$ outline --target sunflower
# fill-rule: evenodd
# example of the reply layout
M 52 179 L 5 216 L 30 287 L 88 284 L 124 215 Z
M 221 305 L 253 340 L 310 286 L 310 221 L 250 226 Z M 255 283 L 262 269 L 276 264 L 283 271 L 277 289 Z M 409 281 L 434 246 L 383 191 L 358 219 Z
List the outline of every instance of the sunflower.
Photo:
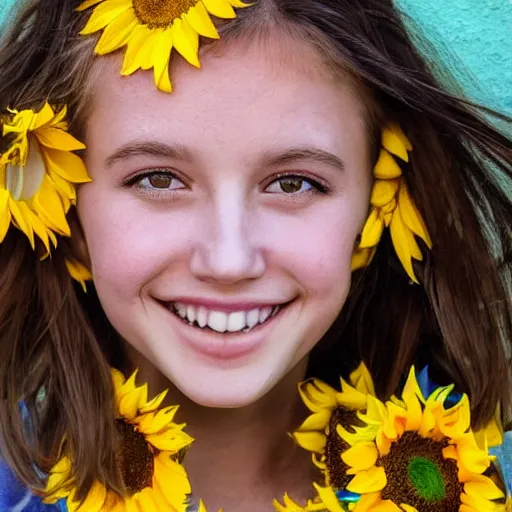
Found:
M 293 437 L 300 446 L 312 453 L 313 462 L 322 472 L 328 485 L 332 485 L 336 489 L 344 489 L 349 480 L 346 474 L 346 467 L 340 457 L 341 453 L 350 446 L 337 435 L 336 430 L 340 424 L 357 425 L 357 411 L 366 409 L 368 395 L 375 395 L 374 385 L 370 373 L 362 362 L 357 369 L 350 375 L 349 382 L 341 379 L 341 392 L 337 391 L 328 385 L 316 379 L 304 382 L 299 387 L 299 392 L 304 403 L 312 413 L 294 433 Z
M 38 113 L 32 110 L 10 110 L 0 121 L 2 128 L 2 144 L 8 148 L 0 154 L 0 243 L 4 240 L 11 222 L 27 236 L 34 249 L 36 236 L 41 240 L 46 250 L 45 257 L 50 251 L 50 244 L 57 246 L 56 235 L 70 236 L 70 230 L 66 217 L 69 207 L 76 202 L 75 184 L 90 182 L 84 163 L 73 151 L 84 149 L 84 145 L 67 132 L 68 126 L 65 120 L 67 111 L 65 107 L 56 112 L 46 103 Z M 70 266 L 79 270 L 70 261 Z
M 486 474 L 491 465 L 492 458 L 487 451 L 479 448 L 470 426 L 470 410 L 468 397 L 464 394 L 455 405 L 447 409 L 445 404 L 454 386 L 436 388 L 427 398 L 423 396 L 412 367 L 400 398 L 393 398 L 384 404 L 372 396 L 368 396 L 368 408 L 366 413 L 360 413 L 358 417 L 368 425 L 368 431 L 361 430 L 357 435 L 340 428 L 337 433 L 351 446 L 340 457 L 349 468 L 346 474 L 353 475 L 346 489 L 362 496 L 353 509 L 357 512 L 428 512 L 432 511 L 489 512 L 505 512 L 504 493 Z
M 403 267 L 412 281 L 418 283 L 412 264 L 412 260 L 423 261 L 423 255 L 415 237 L 421 238 L 428 248 L 432 248 L 432 242 L 424 222 L 409 193 L 401 168 L 396 159 L 405 163 L 409 163 L 409 152 L 413 151 L 413 146 L 398 124 L 390 123 L 382 129 L 380 154 L 373 172 L 375 179 L 370 199 L 371 211 L 363 228 L 360 241 L 354 252 L 352 260 L 352 271 L 366 266 L 370 263 L 374 255 L 385 228 L 389 228 L 392 241 L 395 251 Z
M 120 441 L 118 447 L 117 462 L 129 495 L 123 498 L 109 490 L 101 482 L 95 482 L 82 505 L 75 498 L 75 492 L 72 486 L 72 466 L 69 458 L 63 457 L 50 472 L 46 488 L 47 502 L 54 503 L 60 499 L 64 499 L 69 512 L 81 511 L 88 512 L 110 511 L 117 512 L 168 510 L 185 512 L 191 489 L 185 470 L 179 462 L 183 450 L 191 444 L 192 438 L 183 432 L 184 425 L 172 422 L 178 407 L 171 406 L 158 410 L 166 395 L 167 390 L 149 401 L 147 384 L 137 387 L 135 383 L 137 372 L 133 373 L 127 381 L 118 370 L 112 370 L 115 389 L 116 404 L 119 416 L 116 421 Z M 204 512 L 204 506 L 201 501 L 199 511 Z
M 224 19 L 229 19 L 237 17 L 233 8 L 241 8 L 247 5 L 239 0 L 87 0 L 78 7 L 80 11 L 96 6 L 81 34 L 86 35 L 104 30 L 95 48 L 96 55 L 108 54 L 126 46 L 126 51 L 122 68 L 122 75 L 127 77 L 139 69 L 148 70 L 153 68 L 155 83 L 160 91 L 171 92 L 172 87 L 169 75 L 169 65 L 171 53 L 173 48 L 195 67 L 200 67 L 198 52 L 200 36 L 216 39 L 220 37 L 209 15 Z

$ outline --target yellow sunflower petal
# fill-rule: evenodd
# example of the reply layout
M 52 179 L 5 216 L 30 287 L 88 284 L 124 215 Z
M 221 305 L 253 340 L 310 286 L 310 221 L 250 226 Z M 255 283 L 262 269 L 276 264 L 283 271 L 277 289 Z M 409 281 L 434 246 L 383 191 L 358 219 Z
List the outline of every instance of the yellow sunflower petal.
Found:
M 154 55 L 154 79 L 158 89 L 164 92 L 172 93 L 172 86 L 169 74 L 169 66 L 170 56 L 173 44 L 173 33 L 172 29 L 168 29 L 160 33 Z
M 363 442 L 355 445 L 342 453 L 341 457 L 344 462 L 354 470 L 358 471 L 367 470 L 374 466 L 378 458 L 378 452 L 377 448 L 373 442 Z
M 85 27 L 80 33 L 82 35 L 87 35 L 98 31 L 104 28 L 126 10 L 131 8 L 131 0 L 106 0 L 96 7 L 92 13 Z
M 146 440 L 156 448 L 162 451 L 169 451 L 175 453 L 186 447 L 190 445 L 193 439 L 187 434 L 183 432 L 177 432 L 174 436 L 170 436 L 166 431 L 162 434 L 154 434 L 146 436 Z
M 185 24 L 182 19 L 178 18 L 173 22 L 172 29 L 172 41 L 176 50 L 192 65 L 199 68 L 200 64 L 198 56 L 197 36 L 197 32 L 187 30 Z
M 391 202 L 395 197 L 398 192 L 401 181 L 397 179 L 393 180 L 376 180 L 373 187 L 371 195 L 370 203 L 376 207 L 382 207 Z
M 504 498 L 505 496 L 504 492 L 489 478 L 482 475 L 478 475 L 479 478 L 475 478 L 475 480 L 464 484 L 464 492 L 470 496 L 480 496 L 488 500 L 496 500 Z
M 418 236 L 423 239 L 428 247 L 432 249 L 432 242 L 422 217 L 412 200 L 408 192 L 405 182 L 402 182 L 399 193 L 398 202 L 403 220 L 409 229 Z
M 504 509 L 503 506 L 497 504 L 487 499 L 482 496 L 476 495 L 469 495 L 464 492 L 460 495 L 462 505 L 465 505 L 472 508 L 476 511 L 481 512 L 503 512 Z
M 78 8 L 77 6 L 77 11 L 83 11 L 99 3 L 105 1 L 103 0 L 85 0 Z
M 163 392 L 158 395 L 150 401 L 145 404 L 144 405 L 140 404 L 139 409 L 140 413 L 143 414 L 156 411 L 160 406 L 167 395 L 168 391 L 169 390 L 164 390 Z
M 36 212 L 48 226 L 51 226 L 53 230 L 65 236 L 70 236 L 71 232 L 66 218 L 64 209 L 59 195 L 47 178 L 45 177 L 38 192 L 32 201 Z
M 323 433 L 319 432 L 303 432 L 297 431 L 292 435 L 296 441 L 300 446 L 308 451 L 318 453 L 322 453 L 325 447 L 327 441 L 326 437 Z
M 400 507 L 404 512 L 418 512 L 418 510 L 414 507 L 410 505 L 406 504 L 401 504 Z
M 155 413 L 149 413 L 140 417 L 137 421 L 140 431 L 145 434 L 156 434 L 163 430 L 168 425 L 171 423 L 178 408 L 177 406 L 169 406 Z
M 369 216 L 363 228 L 361 236 L 361 240 L 359 246 L 361 248 L 368 248 L 376 246 L 380 240 L 384 229 L 384 224 L 379 212 L 378 208 L 372 208 Z
M 32 227 L 33 231 L 43 243 L 45 247 L 46 254 L 49 254 L 50 250 L 50 241 L 49 234 L 50 232 L 45 224 L 41 220 L 29 207 L 25 202 L 20 202 L 19 205 L 20 209 L 25 217 Z
M 88 175 L 85 165 L 81 158 L 74 154 L 69 152 L 46 148 L 43 153 L 44 158 L 51 170 L 57 174 L 62 178 L 73 183 L 86 183 L 91 181 L 91 179 Z
M 92 275 L 90 271 L 82 264 L 75 260 L 71 260 L 67 259 L 66 264 L 67 269 L 71 277 L 79 283 L 81 284 L 82 288 L 85 292 L 87 291 L 86 282 L 92 279 Z
M 184 467 L 171 459 L 168 454 L 162 453 L 154 458 L 154 474 L 153 483 L 173 510 L 179 510 L 181 511 L 185 500 L 191 492 L 189 480 Z
M 192 28 L 200 35 L 214 39 L 218 39 L 219 35 L 216 28 L 211 19 L 203 3 L 199 1 L 196 5 L 191 7 L 185 17 L 185 18 Z
M 130 8 L 122 13 L 111 23 L 105 28 L 95 48 L 96 53 L 99 55 L 105 55 L 114 51 L 124 46 L 128 41 L 138 23 L 137 19 Z
M 74 500 L 72 495 L 67 501 L 69 512 L 83 511 L 92 512 L 101 512 L 107 496 L 107 490 L 105 486 L 99 482 L 95 482 L 88 494 L 83 503 Z
M 24 211 L 20 207 L 20 203 L 14 200 L 9 195 L 9 208 L 11 212 L 12 217 L 15 222 L 17 226 L 29 239 L 32 248 L 34 248 L 35 244 L 33 228 L 28 218 L 24 215 Z
M 146 42 L 151 33 L 147 27 L 143 25 L 137 25 L 130 37 L 128 41 L 124 57 L 121 75 L 126 76 L 130 75 L 136 71 L 141 67 L 141 59 L 138 57 Z
M 398 125 L 394 123 L 384 128 L 382 132 L 382 145 L 386 150 L 407 162 L 409 161 L 409 158 L 407 150 L 412 150 L 412 145 Z
M 39 143 L 43 146 L 63 151 L 76 151 L 85 149 L 85 145 L 78 140 L 66 131 L 52 127 L 45 127 L 38 130 L 35 135 Z
M 370 263 L 374 256 L 376 251 L 376 247 L 371 247 L 373 248 L 369 248 L 363 249 L 357 248 L 353 253 L 351 261 L 351 271 L 359 270 L 358 269 L 367 267 Z
M 363 494 L 380 491 L 386 486 L 387 480 L 384 468 L 382 467 L 374 467 L 368 470 L 359 472 L 357 475 L 356 474 L 347 486 L 348 491 Z
M 483 473 L 490 465 L 490 456 L 484 451 L 479 449 L 471 431 L 462 438 L 457 440 L 457 450 L 459 463 L 468 471 L 479 474 Z
M 9 228 L 11 221 L 11 215 L 10 211 L 8 207 L 9 201 L 9 192 L 4 189 L 0 189 L 0 242 L 3 242 Z
M 412 257 L 420 261 L 422 257 L 421 252 L 416 242 L 412 233 L 402 220 L 400 209 L 396 209 L 393 215 L 390 226 L 390 231 L 392 240 L 396 253 L 408 275 L 411 280 L 416 283 L 419 283 L 414 273 L 412 265 Z
M 327 508 L 328 512 L 343 512 L 344 510 L 341 505 L 332 487 L 322 487 L 315 483 L 314 482 L 314 486 L 324 506 Z
M 303 431 L 307 431 L 324 430 L 328 426 L 331 416 L 331 411 L 327 410 L 322 411 L 318 412 L 311 415 L 302 423 L 298 430 Z
M 228 0 L 203 0 L 204 5 L 208 11 L 210 13 L 217 17 L 225 19 L 231 19 L 236 17 L 236 14 Z
M 378 160 L 374 168 L 374 174 L 375 178 L 384 180 L 393 179 L 399 178 L 402 174 L 401 168 L 397 163 L 391 154 L 386 151 L 385 149 L 381 149 Z
M 32 113 L 32 122 L 30 128 L 31 132 L 32 131 L 38 130 L 44 126 L 49 124 L 55 117 L 55 113 L 53 109 L 47 101 L 44 105 L 38 113 Z M 67 109 L 62 109 L 58 115 L 61 117 L 66 115 Z
M 414 365 L 410 370 L 409 375 L 402 392 L 402 399 L 407 409 L 407 413 L 406 430 L 417 430 L 420 428 L 422 419 L 422 408 L 419 396 L 421 393 L 416 378 Z
M 140 395 L 140 390 L 141 389 L 137 388 L 123 396 L 118 405 L 119 413 L 121 415 L 130 421 L 134 419 L 137 415 Z

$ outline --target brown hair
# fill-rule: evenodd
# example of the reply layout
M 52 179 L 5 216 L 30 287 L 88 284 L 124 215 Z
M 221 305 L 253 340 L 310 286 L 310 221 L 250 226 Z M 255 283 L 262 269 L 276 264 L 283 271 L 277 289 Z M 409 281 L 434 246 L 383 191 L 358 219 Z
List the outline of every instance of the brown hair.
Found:
M 238 19 L 222 23 L 223 41 L 290 26 L 314 45 L 333 69 L 349 69 L 370 93 L 379 110 L 372 115 L 375 122 L 397 121 L 414 144 L 411 161 L 403 170 L 407 183 L 427 225 L 434 243 L 432 251 L 425 250 L 426 261 L 414 267 L 422 286 L 412 286 L 396 258 L 388 234 L 384 237 L 370 266 L 354 274 L 351 294 L 339 318 L 311 355 L 309 373 L 330 382 L 364 358 L 383 397 L 395 391 L 409 364 L 428 364 L 440 384 L 451 381 L 470 396 L 475 427 L 492 418 L 498 404 L 509 414 L 512 394 L 511 371 L 512 308 L 509 288 L 512 247 L 511 166 L 512 142 L 490 122 L 510 120 L 505 116 L 473 103 L 454 93 L 436 76 L 391 0 L 256 0 L 252 7 L 240 10 Z M 19 230 L 11 229 L 0 249 L 0 440 L 3 455 L 27 485 L 41 489 L 43 482 L 32 464 L 47 469 L 64 447 L 72 455 L 81 496 L 97 478 L 113 489 L 123 493 L 124 486 L 115 463 L 115 437 L 109 364 L 122 365 L 122 348 L 92 289 L 86 297 L 72 283 L 63 263 L 70 250 L 63 239 L 51 259 L 40 261 Z M 77 36 L 86 18 L 73 9 L 81 2 L 73 0 L 32 0 L 0 48 L 0 111 L 8 107 L 33 108 L 48 99 L 52 104 L 69 104 L 75 132 L 83 130 L 88 79 L 92 71 L 93 39 Z M 24 429 L 19 407 L 22 400 L 30 411 L 31 436 Z

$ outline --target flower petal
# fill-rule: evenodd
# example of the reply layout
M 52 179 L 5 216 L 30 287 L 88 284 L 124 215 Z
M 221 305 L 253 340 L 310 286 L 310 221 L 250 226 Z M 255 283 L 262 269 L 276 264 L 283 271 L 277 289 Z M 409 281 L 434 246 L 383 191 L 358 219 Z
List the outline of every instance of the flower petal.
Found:
M 387 480 L 384 468 L 382 467 L 373 467 L 371 469 L 357 473 L 347 486 L 347 490 L 357 493 L 362 494 L 370 493 L 383 490 L 382 489 L 386 486 Z

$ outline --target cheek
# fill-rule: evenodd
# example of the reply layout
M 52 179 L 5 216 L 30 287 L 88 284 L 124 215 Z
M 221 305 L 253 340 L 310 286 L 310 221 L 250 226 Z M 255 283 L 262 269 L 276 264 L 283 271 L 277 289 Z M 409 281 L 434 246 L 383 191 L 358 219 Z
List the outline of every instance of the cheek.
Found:
M 301 286 L 306 296 L 331 302 L 340 308 L 350 285 L 351 275 L 351 263 L 355 242 L 366 217 L 366 202 L 361 193 L 361 201 L 349 201 L 339 198 L 330 200 L 321 206 L 316 206 L 304 214 L 284 220 L 266 219 L 266 241 L 265 246 L 269 248 L 271 259 L 278 268 L 286 270 Z
M 78 203 L 78 211 L 86 239 L 95 282 L 99 293 L 104 292 L 125 300 L 129 297 L 139 294 L 139 290 L 157 274 L 168 262 L 170 254 L 177 256 L 183 252 L 186 241 L 173 226 L 177 221 L 170 222 L 166 216 L 159 215 L 136 203 L 127 195 L 105 193 L 99 183 L 92 183 L 83 187 L 79 194 Z

